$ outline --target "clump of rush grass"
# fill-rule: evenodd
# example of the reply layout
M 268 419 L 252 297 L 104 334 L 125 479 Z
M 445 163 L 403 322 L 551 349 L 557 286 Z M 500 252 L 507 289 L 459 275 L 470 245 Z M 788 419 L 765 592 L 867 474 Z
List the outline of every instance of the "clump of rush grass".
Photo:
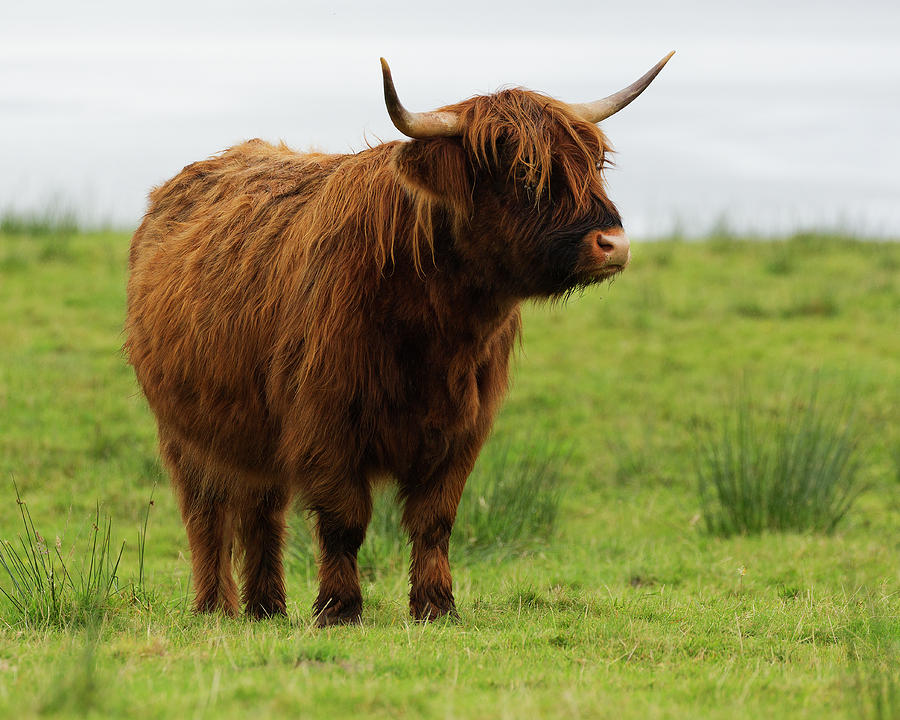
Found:
M 26 503 L 15 486 L 16 499 L 22 519 L 24 535 L 19 535 L 16 543 L 0 539 L 0 566 L 5 576 L 0 575 L 0 592 L 6 602 L 0 604 L 0 615 L 9 625 L 24 625 L 28 627 L 60 627 L 92 623 L 107 610 L 110 600 L 118 591 L 118 569 L 124 548 L 124 542 L 116 555 L 111 542 L 111 521 L 109 517 L 101 518 L 99 503 L 87 537 L 87 549 L 79 565 L 73 562 L 74 549 L 64 558 L 61 539 L 57 536 L 54 542 L 48 543 L 36 527 Z
M 699 494 L 707 529 L 713 534 L 724 535 L 759 533 L 764 530 L 831 532 L 846 514 L 861 490 L 858 478 L 859 460 L 852 425 L 853 409 L 849 399 L 837 405 L 822 404 L 818 397 L 817 386 L 813 385 L 807 397 L 796 397 L 774 414 L 764 412 L 745 390 L 719 428 L 699 440 L 697 449 Z
M 460 504 L 451 540 L 451 554 L 454 562 L 465 562 L 484 557 L 498 557 L 526 550 L 533 544 L 545 541 L 555 532 L 563 485 L 563 469 L 568 454 L 555 447 L 533 446 L 522 452 L 507 444 L 487 448 L 469 479 Z M 372 518 L 358 556 L 358 567 L 363 578 L 372 580 L 387 574 L 397 574 L 408 564 L 408 541 L 401 524 L 401 508 L 392 492 L 382 492 L 375 498 Z M 288 559 L 294 565 L 312 573 L 317 546 L 309 517 L 306 522 L 301 523 L 289 548 Z

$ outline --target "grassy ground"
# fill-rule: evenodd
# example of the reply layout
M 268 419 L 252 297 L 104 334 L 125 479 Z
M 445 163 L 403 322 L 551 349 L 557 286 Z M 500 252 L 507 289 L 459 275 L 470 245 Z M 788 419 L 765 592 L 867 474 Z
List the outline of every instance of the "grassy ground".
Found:
M 298 520 L 289 566 L 290 620 L 266 622 L 193 617 L 187 610 L 189 578 L 187 545 L 174 502 L 157 464 L 152 420 L 121 354 L 127 236 L 9 227 L 0 240 L 0 538 L 13 541 L 23 532 L 14 479 L 51 556 L 56 542 L 72 573 L 87 559 L 97 503 L 112 523 L 112 550 L 125 543 L 112 600 L 60 625 L 23 624 L 10 603 L 0 598 L 0 715 L 227 717 L 298 715 L 305 717 L 646 717 L 887 718 L 900 715 L 900 246 L 810 235 L 777 242 L 663 242 L 636 247 L 633 264 L 622 278 L 559 307 L 530 307 L 514 387 L 468 493 L 475 504 L 502 450 L 525 454 L 532 448 L 565 448 L 566 459 L 557 465 L 562 502 L 554 533 L 510 550 L 473 553 L 456 543 L 452 551 L 460 623 L 408 623 L 403 561 L 375 556 L 364 578 L 364 625 L 321 631 L 309 627 L 315 575 Z M 855 398 L 861 483 L 867 488 L 832 535 L 796 533 L 717 538 L 706 531 L 697 490 L 697 440 L 716 427 L 743 391 L 773 413 L 815 380 L 826 399 Z

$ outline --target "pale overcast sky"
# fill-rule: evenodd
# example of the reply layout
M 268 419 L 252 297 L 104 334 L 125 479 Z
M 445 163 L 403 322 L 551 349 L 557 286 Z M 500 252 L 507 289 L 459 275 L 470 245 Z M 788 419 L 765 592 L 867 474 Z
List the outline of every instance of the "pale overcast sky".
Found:
M 78 209 L 84 219 L 134 227 L 143 213 L 147 190 L 188 164 L 251 136 L 340 152 L 362 149 L 369 142 L 399 137 L 384 111 L 378 56 L 388 57 L 403 101 L 412 109 L 427 109 L 509 85 L 523 85 L 572 102 L 595 99 L 630 83 L 672 48 L 677 54 L 643 97 L 603 126 L 619 152 L 610 175 L 611 192 L 633 236 L 659 234 L 678 224 L 689 234 L 702 232 L 723 216 L 738 229 L 776 232 L 807 226 L 840 226 L 868 234 L 900 236 L 900 3 L 875 0 L 859 2 L 622 2 L 489 3 L 460 0 L 448 5 L 345 2 L 157 2 L 133 7 L 123 2 L 52 2 L 23 3 L 0 10 L 0 209 L 32 210 L 56 202 Z

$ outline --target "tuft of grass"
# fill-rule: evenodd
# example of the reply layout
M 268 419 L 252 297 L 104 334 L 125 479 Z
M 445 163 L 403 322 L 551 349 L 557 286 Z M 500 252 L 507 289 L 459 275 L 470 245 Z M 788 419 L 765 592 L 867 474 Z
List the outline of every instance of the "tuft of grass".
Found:
M 857 444 L 852 431 L 852 409 L 848 402 L 837 408 L 820 404 L 815 384 L 806 399 L 795 397 L 787 406 L 774 414 L 766 413 L 745 392 L 735 405 L 732 415 L 725 418 L 717 432 L 700 439 L 697 449 L 699 495 L 707 528 L 711 533 L 724 536 L 772 531 L 817 531 L 830 533 L 846 514 L 859 493 Z
M 69 570 L 74 550 L 74 546 L 67 559 L 63 556 L 61 539 L 57 536 L 54 543 L 49 544 L 35 526 L 30 511 L 14 485 L 24 533 L 18 537 L 18 543 L 0 539 L 0 567 L 5 573 L 9 585 L 0 584 L 0 592 L 8 602 L 4 619 L 10 625 L 23 625 L 29 627 L 60 627 L 92 623 L 107 610 L 110 600 L 118 591 L 118 569 L 124 549 L 124 542 L 116 555 L 111 544 L 111 520 L 108 516 L 102 519 L 98 503 L 87 539 L 88 550 L 79 567 Z
M 457 562 L 490 556 L 495 558 L 526 550 L 533 544 L 547 540 L 555 532 L 562 495 L 562 477 L 567 454 L 558 448 L 531 446 L 522 453 L 506 443 L 496 451 L 486 451 L 468 482 L 459 507 L 451 541 L 451 554 Z M 401 524 L 401 509 L 393 493 L 383 492 L 376 496 L 366 538 L 358 554 L 358 566 L 362 578 L 371 580 L 400 571 L 408 561 L 407 539 Z M 310 572 L 318 549 L 310 517 L 296 532 L 288 551 L 289 562 Z
M 35 528 L 31 515 L 16 486 L 15 491 L 25 535 L 18 538 L 21 549 L 9 541 L 0 539 L 0 564 L 12 586 L 8 589 L 0 584 L 0 590 L 12 606 L 17 619 L 27 625 L 57 625 L 63 616 L 63 599 L 66 593 L 66 570 L 59 546 L 48 548 L 47 542 Z

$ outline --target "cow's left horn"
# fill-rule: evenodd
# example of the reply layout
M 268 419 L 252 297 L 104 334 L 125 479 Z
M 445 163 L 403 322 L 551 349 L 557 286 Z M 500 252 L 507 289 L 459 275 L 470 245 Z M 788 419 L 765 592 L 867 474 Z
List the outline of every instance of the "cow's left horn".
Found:
M 603 99 L 588 103 L 570 105 L 571 110 L 578 116 L 591 123 L 597 123 L 611 116 L 626 106 L 642 93 L 662 69 L 675 52 L 672 51 L 661 60 L 649 71 L 639 79 L 624 89 Z
M 455 113 L 444 111 L 413 113 L 405 109 L 399 99 L 393 83 L 390 69 L 385 59 L 381 57 L 381 63 L 383 74 L 385 103 L 392 121 L 396 128 L 409 137 L 419 139 L 435 137 L 447 137 L 460 135 L 459 120 Z

